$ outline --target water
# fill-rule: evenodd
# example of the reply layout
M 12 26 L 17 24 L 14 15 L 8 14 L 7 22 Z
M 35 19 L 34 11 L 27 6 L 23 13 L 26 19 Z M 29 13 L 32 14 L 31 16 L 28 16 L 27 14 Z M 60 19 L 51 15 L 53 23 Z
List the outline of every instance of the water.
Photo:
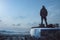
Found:
M 10 31 L 0 30 L 0 40 L 25 40 L 25 38 L 26 36 L 30 36 L 29 32 L 16 32 Z

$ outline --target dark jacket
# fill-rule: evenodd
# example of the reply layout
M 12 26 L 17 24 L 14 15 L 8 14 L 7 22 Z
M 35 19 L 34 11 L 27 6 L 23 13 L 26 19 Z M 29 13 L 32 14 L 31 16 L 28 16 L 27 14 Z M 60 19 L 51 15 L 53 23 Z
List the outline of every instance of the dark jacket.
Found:
M 42 8 L 40 12 L 40 16 L 42 17 L 46 17 L 48 14 L 46 8 Z

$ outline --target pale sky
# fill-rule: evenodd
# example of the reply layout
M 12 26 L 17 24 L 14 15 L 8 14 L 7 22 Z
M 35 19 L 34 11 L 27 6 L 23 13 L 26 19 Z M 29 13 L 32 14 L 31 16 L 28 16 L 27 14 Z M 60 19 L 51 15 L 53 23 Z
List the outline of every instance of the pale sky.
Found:
M 39 14 L 40 12 L 41 7 L 42 9 L 42 5 L 46 5 L 45 6 L 48 11 L 48 13 L 47 20 L 48 18 L 48 23 L 55 23 L 53 24 L 58 23 L 60 24 L 60 0 L 0 0 L 0 29 L 5 30 L 15 30 L 26 29 L 24 28 L 28 29 L 32 27 L 32 26 L 36 26 L 40 24 L 41 20 L 41 18 Z

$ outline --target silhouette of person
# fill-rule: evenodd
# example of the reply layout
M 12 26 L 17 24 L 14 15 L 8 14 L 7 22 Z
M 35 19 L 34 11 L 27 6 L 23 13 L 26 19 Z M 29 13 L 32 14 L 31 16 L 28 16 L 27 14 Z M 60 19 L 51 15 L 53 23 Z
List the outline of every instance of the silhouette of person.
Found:
M 40 12 L 41 20 L 41 24 L 43 24 L 43 18 L 45 21 L 47 27 L 47 17 L 48 13 L 47 10 L 43 4 L 41 11 Z

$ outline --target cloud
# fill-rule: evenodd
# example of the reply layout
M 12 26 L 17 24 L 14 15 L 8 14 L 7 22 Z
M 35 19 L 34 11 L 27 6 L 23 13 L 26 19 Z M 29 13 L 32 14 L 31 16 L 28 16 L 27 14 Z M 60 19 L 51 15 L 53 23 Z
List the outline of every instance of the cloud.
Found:
M 12 24 L 12 26 L 21 26 L 21 24 Z
M 3 21 L 1 20 L 0 20 L 1 23 Z
M 60 23 L 59 21 L 60 19 L 60 10 L 59 12 L 60 8 L 60 7 L 57 7 L 60 5 L 52 5 L 47 8 L 48 10 L 48 17 L 47 15 L 48 19 L 48 22 L 51 23 Z
M 24 19 L 28 17 L 25 16 L 17 16 L 19 17 L 15 17 L 15 19 Z

